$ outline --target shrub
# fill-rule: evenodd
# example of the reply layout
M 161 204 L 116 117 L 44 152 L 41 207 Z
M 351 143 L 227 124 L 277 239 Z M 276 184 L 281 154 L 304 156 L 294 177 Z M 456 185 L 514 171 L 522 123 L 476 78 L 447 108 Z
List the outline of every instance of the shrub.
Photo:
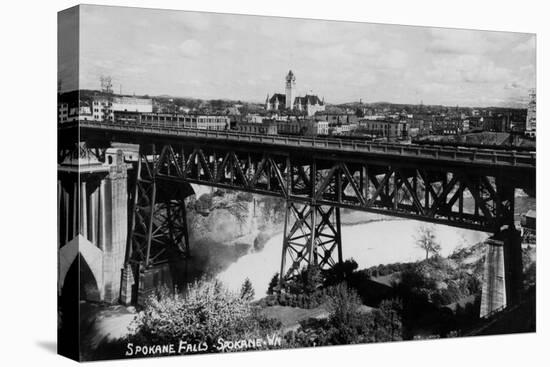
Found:
M 382 342 L 385 341 L 391 341 L 402 340 L 403 328 L 402 321 L 403 305 L 401 299 L 388 299 L 381 302 L 378 311 L 375 311 L 375 315 L 378 316 L 375 321 L 377 327 L 378 335 L 375 336 L 376 341 Z
M 300 294 L 304 294 L 311 295 L 319 289 L 323 282 L 323 276 L 319 267 L 317 266 L 309 266 L 301 269 L 300 273 L 298 274 L 292 279 L 287 280 L 284 285 L 286 292 L 297 295 Z
M 338 284 L 342 282 L 348 282 L 358 267 L 358 264 L 352 259 L 348 259 L 341 263 L 335 264 L 331 269 L 323 271 L 324 281 L 324 286 L 329 286 Z
M 268 286 L 267 293 L 269 295 L 273 295 L 275 292 L 279 284 L 279 273 L 275 273 L 272 278 Z
M 236 195 L 236 199 L 239 201 L 244 202 L 252 202 L 254 198 L 253 194 L 248 192 L 240 192 Z
M 276 327 L 272 322 L 257 314 L 246 299 L 229 291 L 217 280 L 210 280 L 202 279 L 189 286 L 185 294 L 177 293 L 170 295 L 163 292 L 148 298 L 144 310 L 138 316 L 136 320 L 136 334 L 132 337 L 138 341 L 154 344 L 176 343 L 180 340 L 185 340 L 189 343 L 196 343 L 205 341 L 213 349 L 217 338 L 234 339 L 253 334 L 258 336 L 265 332 L 265 328 L 272 328 Z
M 212 206 L 212 199 L 213 195 L 208 193 L 204 193 L 197 199 L 195 203 L 196 203 L 197 210 L 207 210 L 211 208 Z
M 332 293 L 328 297 L 328 301 L 327 305 L 330 313 L 330 321 L 335 325 L 351 323 L 353 318 L 356 314 L 358 308 L 361 304 L 359 297 L 355 291 L 348 288 L 345 282 L 333 287 Z
M 246 278 L 241 288 L 240 295 L 240 297 L 246 301 L 250 301 L 254 299 L 255 293 L 251 282 L 249 278 Z

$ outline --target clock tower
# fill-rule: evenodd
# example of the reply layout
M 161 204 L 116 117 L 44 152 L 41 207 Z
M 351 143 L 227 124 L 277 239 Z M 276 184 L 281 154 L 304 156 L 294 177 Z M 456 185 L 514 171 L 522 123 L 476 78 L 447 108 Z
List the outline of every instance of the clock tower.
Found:
M 286 100 L 285 107 L 288 109 L 293 109 L 294 102 L 295 96 L 295 77 L 291 69 L 289 71 L 286 77 L 286 90 L 285 88 L 286 94 Z

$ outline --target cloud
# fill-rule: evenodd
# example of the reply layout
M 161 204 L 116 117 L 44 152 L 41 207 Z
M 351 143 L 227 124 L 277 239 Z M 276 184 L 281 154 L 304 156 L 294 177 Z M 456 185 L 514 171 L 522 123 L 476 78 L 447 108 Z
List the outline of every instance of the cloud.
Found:
M 389 68 L 395 69 L 399 69 L 407 67 L 408 62 L 408 54 L 403 51 L 394 49 L 388 52 L 379 59 L 379 63 Z
M 220 50 L 229 51 L 235 50 L 237 43 L 235 40 L 231 39 L 224 39 L 216 43 L 215 47 Z
M 432 28 L 429 33 L 431 40 L 427 46 L 427 51 L 437 54 L 453 54 L 457 55 L 468 54 L 477 54 L 486 52 L 494 48 L 494 44 L 487 39 L 487 32 L 481 31 L 464 30 L 437 28 Z
M 211 21 L 212 17 L 218 14 L 213 14 L 197 12 L 175 11 L 169 11 L 167 18 L 180 24 L 184 27 L 191 30 L 198 31 L 208 31 L 211 27 Z
M 380 52 L 381 48 L 380 44 L 376 41 L 369 39 L 364 38 L 359 41 L 353 46 L 353 50 L 356 54 L 361 55 L 374 55 Z
M 512 50 L 513 52 L 522 53 L 535 52 L 536 48 L 536 39 L 534 35 L 533 36 L 526 40 L 517 44 Z
M 188 39 L 180 44 L 179 49 L 181 53 L 184 57 L 191 58 L 195 58 L 200 56 L 203 51 L 203 48 L 202 43 L 194 39 Z
M 519 99 L 526 87 L 535 85 L 535 36 L 530 34 L 430 28 L 358 23 L 168 11 L 147 12 L 148 29 L 136 19 L 144 16 L 144 10 L 125 8 L 95 7 L 89 19 L 82 19 L 81 75 L 84 79 L 83 87 L 97 88 L 99 74 L 110 74 L 129 90 L 150 94 L 194 95 L 204 98 L 232 98 L 244 100 L 263 100 L 267 92 L 284 90 L 284 76 L 290 67 L 295 72 L 300 93 L 312 89 L 332 103 L 363 99 L 402 102 L 448 103 L 452 104 L 477 103 L 483 99 Z M 60 60 L 60 74 L 68 74 L 67 65 Z
M 354 84 L 362 87 L 367 86 L 373 85 L 377 80 L 375 73 L 367 71 L 363 71 L 365 72 L 360 72 L 355 75 L 353 79 Z
M 462 82 L 474 83 L 505 82 L 511 78 L 511 74 L 510 70 L 495 64 L 495 62 L 479 55 L 471 55 L 465 54 L 463 55 L 441 56 L 432 60 L 432 69 L 427 71 L 426 75 L 436 81 L 450 83 L 464 83 Z
M 327 39 L 329 38 L 331 30 L 328 26 L 328 22 L 311 21 L 307 21 L 300 25 L 297 29 L 295 33 L 295 39 L 302 42 L 313 44 L 318 44 L 322 45 L 327 43 Z
M 520 87 L 520 85 L 518 83 L 514 82 L 510 83 L 508 83 L 504 85 L 504 89 L 516 89 Z

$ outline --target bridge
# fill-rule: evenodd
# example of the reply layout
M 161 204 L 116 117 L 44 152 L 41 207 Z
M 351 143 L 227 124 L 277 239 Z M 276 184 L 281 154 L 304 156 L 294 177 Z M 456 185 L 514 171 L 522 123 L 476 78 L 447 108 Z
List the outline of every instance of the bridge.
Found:
M 138 276 L 148 269 L 167 261 L 177 253 L 189 254 L 189 245 L 184 198 L 192 193 L 191 183 L 281 197 L 287 202 L 280 265 L 281 282 L 297 273 L 303 266 L 312 265 L 327 269 L 342 260 L 340 209 L 346 208 L 488 232 L 494 235 L 488 243 L 488 256 L 482 304 L 482 315 L 517 301 L 521 278 L 521 242 L 514 227 L 514 202 L 516 189 L 522 189 L 531 194 L 535 194 L 536 156 L 533 152 L 399 144 L 367 143 L 337 139 L 239 134 L 229 131 L 189 130 L 170 123 L 133 123 L 82 121 L 78 125 L 64 125 L 59 128 L 59 163 L 66 162 L 71 157 L 93 163 L 89 167 L 116 164 L 118 172 L 130 165 L 130 189 L 126 195 L 130 205 L 127 241 L 124 251 L 122 283 L 136 283 L 129 270 L 137 265 L 143 271 Z M 115 154 L 110 146 L 114 143 L 139 145 L 138 151 Z M 143 284 L 138 284 L 141 293 L 146 293 Z M 97 176 L 90 167 L 90 177 Z

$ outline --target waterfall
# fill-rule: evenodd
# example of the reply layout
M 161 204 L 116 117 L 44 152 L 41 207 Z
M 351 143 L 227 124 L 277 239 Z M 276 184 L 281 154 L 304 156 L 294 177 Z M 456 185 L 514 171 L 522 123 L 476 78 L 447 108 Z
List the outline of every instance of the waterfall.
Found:
M 353 225 L 342 226 L 343 259 L 353 258 L 358 264 L 359 269 L 367 268 L 375 265 L 399 262 L 411 262 L 425 259 L 425 252 L 415 244 L 419 228 L 425 224 L 421 222 L 412 220 L 392 220 L 390 221 L 379 221 Z M 255 290 L 255 299 L 265 297 L 269 282 L 275 273 L 279 272 L 282 250 L 283 235 L 279 233 L 270 238 L 261 251 L 252 251 L 240 258 L 225 270 L 218 274 L 218 278 L 231 290 L 238 292 L 245 279 L 249 278 Z M 487 233 L 456 228 L 443 225 L 433 225 L 436 240 L 441 244 L 441 256 L 449 256 L 456 248 L 471 246 L 489 237 Z

